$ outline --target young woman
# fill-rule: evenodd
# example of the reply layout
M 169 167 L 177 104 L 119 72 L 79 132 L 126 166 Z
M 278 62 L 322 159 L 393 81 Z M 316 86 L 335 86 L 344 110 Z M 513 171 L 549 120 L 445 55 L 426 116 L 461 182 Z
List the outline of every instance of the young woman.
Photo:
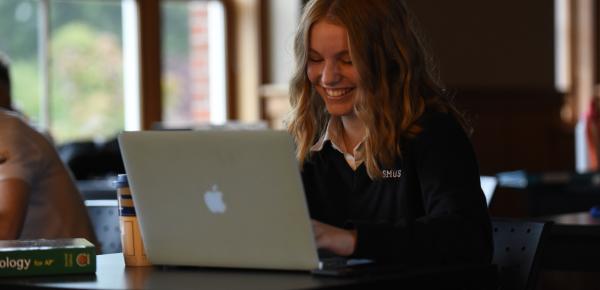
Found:
M 444 91 L 433 76 L 422 44 L 415 31 L 413 21 L 402 0 L 312 0 L 306 5 L 295 41 L 297 68 L 291 84 L 291 102 L 293 109 L 288 126 L 297 143 L 297 156 L 302 165 L 302 175 L 318 247 L 338 255 L 374 259 L 379 261 L 415 264 L 488 263 L 491 259 L 492 245 L 490 220 L 479 182 L 478 164 L 467 135 L 464 119 L 446 98 Z

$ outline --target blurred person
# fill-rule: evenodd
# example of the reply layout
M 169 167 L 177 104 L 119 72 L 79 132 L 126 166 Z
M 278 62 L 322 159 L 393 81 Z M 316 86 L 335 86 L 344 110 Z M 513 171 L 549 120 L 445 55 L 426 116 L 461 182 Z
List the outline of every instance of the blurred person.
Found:
M 11 84 L 8 60 L 0 52 L 0 239 L 30 239 L 85 238 L 98 246 L 91 222 L 81 196 L 69 171 L 60 159 L 56 150 L 49 140 L 25 122 L 23 118 L 14 110 L 11 101 Z

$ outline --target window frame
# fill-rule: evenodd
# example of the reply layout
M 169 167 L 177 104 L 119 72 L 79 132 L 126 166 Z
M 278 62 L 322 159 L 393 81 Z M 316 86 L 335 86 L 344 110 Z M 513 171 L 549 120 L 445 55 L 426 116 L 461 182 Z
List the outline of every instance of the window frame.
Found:
M 566 66 L 557 68 L 566 70 L 563 74 L 563 79 L 557 78 L 557 87 L 564 92 L 564 105 L 562 111 L 562 120 L 571 127 L 574 127 L 588 107 L 593 97 L 600 97 L 599 59 L 600 55 L 598 51 L 600 28 L 598 24 L 600 16 L 598 12 L 600 6 L 596 0 L 555 0 L 556 7 L 557 23 L 561 14 L 567 19 L 563 23 L 562 32 L 566 34 L 563 38 L 557 35 L 557 39 L 562 39 L 563 43 L 557 43 L 557 47 L 562 45 L 565 49 L 562 55 L 557 55 L 557 63 L 562 62 Z M 561 7 L 567 11 L 559 11 L 557 7 Z
M 162 81 L 161 20 L 161 0 L 134 0 L 137 12 L 138 31 L 139 85 L 139 129 L 144 130 L 152 129 L 153 124 L 162 121 L 162 90 L 161 85 Z M 238 0 L 219 0 L 223 3 L 226 23 L 225 34 L 226 60 L 227 64 L 226 68 L 227 110 L 228 119 L 233 120 L 238 119 L 238 100 L 240 96 L 236 83 L 245 81 L 247 75 L 252 74 L 251 69 L 241 69 L 235 70 L 234 65 L 240 58 L 240 49 L 236 49 L 239 37 L 238 28 L 239 23 L 236 19 L 240 9 L 244 9 L 247 5 Z M 38 38 L 39 44 L 38 55 L 40 62 L 40 82 L 41 90 L 40 126 L 42 130 L 47 130 L 51 127 L 50 120 L 50 93 L 49 49 L 48 45 L 50 37 L 49 25 L 50 19 L 50 0 L 38 0 L 38 6 L 39 16 L 38 21 L 39 33 Z M 251 0 L 257 2 L 262 0 Z

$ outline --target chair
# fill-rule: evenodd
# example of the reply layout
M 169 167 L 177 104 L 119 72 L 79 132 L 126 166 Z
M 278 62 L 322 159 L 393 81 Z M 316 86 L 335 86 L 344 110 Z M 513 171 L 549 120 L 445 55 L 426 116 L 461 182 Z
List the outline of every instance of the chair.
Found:
M 100 254 L 118 253 L 122 251 L 118 209 L 118 204 L 117 200 L 85 200 L 85 204 L 93 226 L 95 233 L 100 244 L 100 249 L 96 252 Z
M 537 282 L 538 267 L 538 263 L 543 246 L 545 237 L 552 222 L 543 222 L 509 219 L 492 219 L 494 246 L 494 250 L 493 263 L 498 266 L 499 274 L 499 289 L 504 290 L 527 290 L 534 289 Z

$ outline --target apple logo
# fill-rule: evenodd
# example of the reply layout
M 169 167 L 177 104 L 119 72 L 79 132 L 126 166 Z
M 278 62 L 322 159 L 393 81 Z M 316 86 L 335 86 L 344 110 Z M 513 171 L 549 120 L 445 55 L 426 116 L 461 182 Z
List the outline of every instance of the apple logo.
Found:
M 226 206 L 222 198 L 223 197 L 223 193 L 219 190 L 217 185 L 213 185 L 211 189 L 204 194 L 204 199 L 205 203 L 208 208 L 212 213 L 221 214 L 225 212 L 226 208 Z

